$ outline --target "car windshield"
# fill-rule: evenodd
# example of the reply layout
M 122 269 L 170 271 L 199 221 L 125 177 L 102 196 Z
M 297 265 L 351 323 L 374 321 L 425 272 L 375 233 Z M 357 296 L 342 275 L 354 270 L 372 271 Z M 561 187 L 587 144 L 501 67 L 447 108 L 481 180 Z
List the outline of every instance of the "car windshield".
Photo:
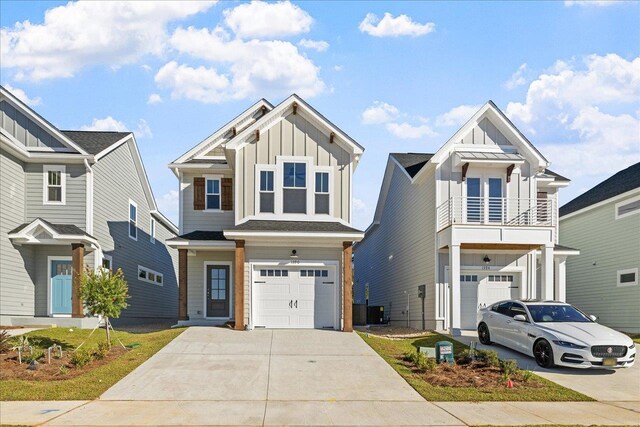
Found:
M 570 305 L 561 305 L 541 304 L 537 305 L 533 304 L 528 304 L 527 306 L 534 322 L 538 323 L 543 322 L 591 322 L 592 320 L 580 311 L 572 306 Z

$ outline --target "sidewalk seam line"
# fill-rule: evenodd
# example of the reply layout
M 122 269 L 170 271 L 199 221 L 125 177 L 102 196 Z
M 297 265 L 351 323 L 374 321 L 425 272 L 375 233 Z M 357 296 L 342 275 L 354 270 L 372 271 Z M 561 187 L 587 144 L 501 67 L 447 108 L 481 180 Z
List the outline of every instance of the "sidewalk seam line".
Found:
M 271 365 L 272 351 L 274 332 L 272 329 L 271 334 L 269 353 L 268 370 L 266 390 L 265 404 L 264 409 L 262 426 L 265 427 L 264 426 L 266 422 L 266 416 L 269 397 L 269 387 L 270 383 Z

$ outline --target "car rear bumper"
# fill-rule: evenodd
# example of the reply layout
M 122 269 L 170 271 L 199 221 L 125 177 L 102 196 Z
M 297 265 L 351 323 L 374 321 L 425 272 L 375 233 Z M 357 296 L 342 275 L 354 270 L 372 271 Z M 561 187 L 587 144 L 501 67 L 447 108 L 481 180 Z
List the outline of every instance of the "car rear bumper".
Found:
M 574 349 L 555 346 L 554 353 L 555 365 L 560 366 L 578 368 L 613 369 L 630 367 L 634 365 L 636 354 L 636 348 L 629 349 L 624 357 L 615 358 L 615 365 L 611 366 L 605 364 L 605 358 L 592 356 L 590 349 Z

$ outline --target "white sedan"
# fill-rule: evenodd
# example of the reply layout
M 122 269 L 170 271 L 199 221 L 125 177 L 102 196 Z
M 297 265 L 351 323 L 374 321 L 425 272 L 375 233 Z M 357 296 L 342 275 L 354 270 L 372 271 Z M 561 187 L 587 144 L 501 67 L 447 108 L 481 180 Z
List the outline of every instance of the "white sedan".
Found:
M 588 316 L 576 308 L 566 303 L 550 301 L 524 300 L 510 300 L 499 302 L 478 311 L 478 331 L 479 341 L 483 344 L 488 345 L 494 342 L 534 357 L 538 365 L 548 369 L 555 365 L 582 368 L 611 368 L 630 367 L 635 363 L 636 347 L 632 339 L 626 335 L 596 323 L 594 316 Z

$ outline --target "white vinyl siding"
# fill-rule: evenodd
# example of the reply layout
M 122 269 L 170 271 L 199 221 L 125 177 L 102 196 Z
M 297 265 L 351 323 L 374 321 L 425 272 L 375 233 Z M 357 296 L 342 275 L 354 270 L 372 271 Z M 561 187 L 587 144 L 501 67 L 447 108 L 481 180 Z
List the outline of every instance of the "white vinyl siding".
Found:
M 54 204 L 65 205 L 65 200 L 66 174 L 65 171 L 66 169 L 64 165 L 43 165 L 43 186 L 44 184 L 43 193 L 43 204 Z

